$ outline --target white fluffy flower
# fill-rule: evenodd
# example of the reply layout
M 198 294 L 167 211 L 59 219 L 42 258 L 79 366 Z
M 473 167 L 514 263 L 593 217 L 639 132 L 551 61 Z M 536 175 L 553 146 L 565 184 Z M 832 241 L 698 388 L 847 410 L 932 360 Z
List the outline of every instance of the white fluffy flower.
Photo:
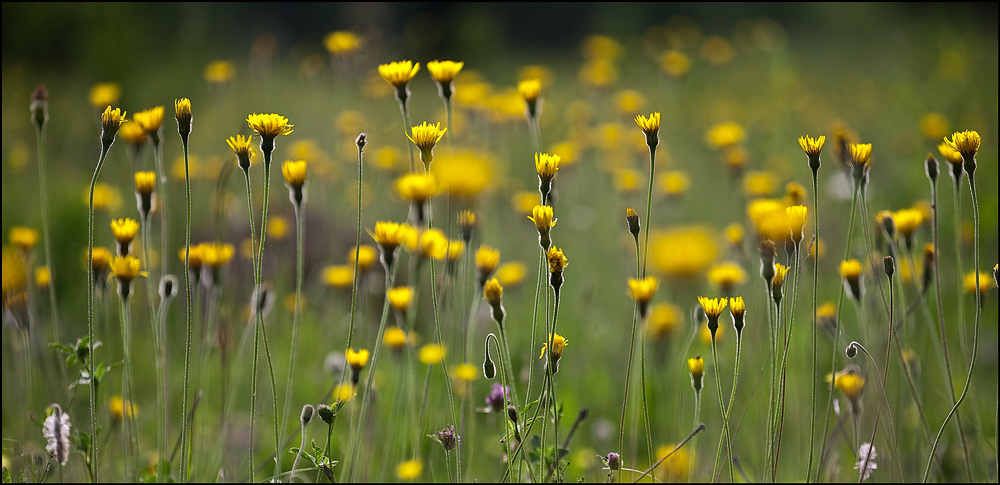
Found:
M 70 452 L 69 437 L 71 425 L 69 415 L 63 412 L 61 408 L 58 404 L 52 404 L 53 412 L 45 420 L 43 424 L 43 435 L 47 440 L 46 450 L 64 467 L 67 463 Z
M 876 461 L 877 453 L 873 444 L 869 443 L 865 443 L 860 446 L 858 454 L 858 461 L 853 468 L 856 470 L 860 470 L 862 480 L 866 480 L 871 477 L 872 472 L 878 468 Z

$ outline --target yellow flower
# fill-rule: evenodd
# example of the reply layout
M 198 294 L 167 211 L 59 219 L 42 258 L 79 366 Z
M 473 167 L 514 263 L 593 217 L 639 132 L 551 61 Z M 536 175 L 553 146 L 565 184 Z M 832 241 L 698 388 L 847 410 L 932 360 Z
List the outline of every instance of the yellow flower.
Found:
M 790 207 L 786 208 L 786 215 L 788 219 L 792 239 L 796 244 L 800 243 L 803 238 L 803 229 L 806 222 L 807 214 L 807 207 L 800 205 Z
M 737 223 L 732 223 L 727 225 L 724 231 L 725 238 L 731 246 L 738 248 L 741 247 L 744 235 L 743 227 Z
M 110 251 L 103 247 L 94 247 L 91 253 L 91 261 L 92 271 L 95 273 L 102 273 L 110 267 L 112 257 Z
M 408 225 L 391 222 L 378 221 L 376 224 L 374 233 L 369 230 L 369 235 L 386 251 L 391 251 L 399 247 L 402 243 L 406 234 L 411 231 Z
M 234 151 L 237 157 L 239 165 L 243 170 L 247 170 L 251 166 L 251 162 L 255 153 L 252 148 L 252 135 L 245 137 L 242 135 L 228 137 L 227 143 Z
M 661 116 L 660 112 L 652 112 L 648 118 L 640 114 L 635 116 L 635 121 L 640 128 L 646 135 L 648 141 L 652 136 L 654 140 L 659 130 Z
M 145 131 L 139 124 L 134 121 L 127 121 L 122 124 L 118 134 L 131 144 L 138 146 L 145 144 L 148 139 L 148 137 Z
M 41 266 L 36 268 L 34 272 L 34 276 L 35 282 L 38 288 L 48 288 L 51 283 L 51 273 L 50 269 L 46 266 Z
M 377 251 L 373 246 L 367 245 L 361 245 L 360 248 L 352 247 L 348 254 L 348 261 L 351 265 L 355 263 L 355 257 L 357 257 L 357 262 L 358 270 L 362 272 L 362 273 L 368 270 L 374 263 L 378 256 Z
M 356 394 L 354 391 L 354 385 L 345 382 L 340 384 L 335 387 L 333 394 L 335 401 L 340 402 L 347 401 L 353 398 Z
M 102 142 L 106 150 L 113 143 L 115 136 L 123 123 L 126 121 L 126 112 L 116 108 L 112 109 L 109 104 L 102 115 Z
M 550 155 L 547 153 L 538 153 L 536 152 L 534 157 L 535 159 L 535 166 L 539 179 L 545 183 L 551 180 L 559 169 L 559 164 L 561 160 L 560 156 L 556 154 Z
M 670 77 L 677 78 L 682 76 L 690 70 L 691 64 L 690 58 L 685 54 L 678 50 L 668 50 L 661 55 L 659 59 L 661 70 Z
M 2 249 L 2 277 L 2 292 L 6 294 L 22 287 L 25 283 L 26 273 L 22 257 L 9 247 L 5 246 Z
M 234 63 L 228 60 L 215 60 L 208 64 L 204 72 L 204 79 L 211 84 L 224 84 L 230 82 L 235 76 L 236 69 Z
M 657 478 L 662 478 L 665 482 L 684 483 L 688 481 L 689 469 L 691 465 L 691 456 L 687 448 L 680 448 L 662 462 L 657 473 Z M 673 451 L 676 446 L 675 444 L 669 444 L 658 447 L 656 451 L 656 457 L 657 461 Z
M 433 150 L 435 146 L 442 138 L 447 131 L 447 128 L 441 129 L 440 122 L 432 126 L 425 121 L 420 125 L 411 127 L 412 137 L 409 133 L 405 133 L 407 137 L 421 152 L 421 160 L 427 168 L 433 159 Z
M 460 240 L 449 240 L 447 245 L 447 249 L 446 258 L 449 263 L 453 263 L 460 259 L 464 253 L 465 247 L 465 243 Z
M 832 329 L 836 324 L 836 305 L 832 302 L 826 302 L 819 306 L 816 312 L 817 323 L 822 326 L 827 326 Z
M 848 280 L 854 279 L 855 280 L 859 278 L 862 272 L 862 267 L 861 262 L 855 259 L 842 261 L 839 269 L 841 277 Z
M 178 128 L 183 137 L 190 133 L 192 118 L 192 108 L 190 100 L 187 98 L 181 98 L 179 99 L 175 99 L 175 118 L 178 124 Z
M 448 192 L 452 195 L 469 199 L 476 197 L 495 183 L 495 169 L 496 163 L 488 154 L 467 150 L 461 150 L 452 155 L 438 156 L 434 159 L 434 163 L 431 167 L 431 172 L 437 181 L 440 189 Z
M 156 107 L 136 113 L 134 114 L 133 121 L 141 127 L 147 134 L 155 137 L 162 126 L 164 114 L 164 106 L 156 106 Z
M 134 173 L 136 192 L 144 196 L 149 196 L 154 191 L 156 179 L 156 174 L 151 171 L 142 171 Z
M 967 273 L 966 273 L 963 279 L 964 287 L 966 293 L 975 294 L 977 285 L 977 271 L 972 271 Z M 990 275 L 987 273 L 981 271 L 978 272 L 979 286 L 979 290 L 981 294 L 985 294 L 990 288 L 986 283 Z
M 301 188 L 306 180 L 306 176 L 307 162 L 304 160 L 295 161 L 289 160 L 283 163 L 282 168 L 282 173 L 287 184 L 292 187 L 297 188 Z
M 540 95 L 541 87 L 541 83 L 539 79 L 529 79 L 518 82 L 518 90 L 520 94 L 529 105 L 535 105 Z
M 262 139 L 262 143 L 273 140 L 276 136 L 283 135 L 290 135 L 293 131 L 293 125 L 289 123 L 286 117 L 274 113 L 268 114 L 262 114 L 254 113 L 248 116 L 247 121 L 249 127 L 255 131 Z
M 950 164 L 955 165 L 960 165 L 963 163 L 964 159 L 960 153 L 954 149 L 946 142 L 942 142 L 942 143 L 938 145 L 938 149 L 941 154 Z
M 425 202 L 437 193 L 438 189 L 434 176 L 429 174 L 418 174 L 410 173 L 396 180 L 395 187 L 398 194 L 404 199 L 416 204 L 421 204 Z
M 653 297 L 658 288 L 659 281 L 656 277 L 650 276 L 640 280 L 633 278 L 629 278 L 628 283 L 631 297 L 640 305 L 648 303 Z
M 398 312 L 404 315 L 406 314 L 413 295 L 413 289 L 408 286 L 398 287 L 390 289 L 385 293 L 391 307 Z
M 803 205 L 806 200 L 806 191 L 805 187 L 797 182 L 792 181 L 786 184 L 784 201 L 788 206 Z
M 119 395 L 111 396 L 108 405 L 113 421 L 119 421 L 127 414 L 128 418 L 133 418 L 138 415 L 138 406 L 132 402 L 124 399 Z
M 420 64 L 418 63 L 414 64 L 411 60 L 392 62 L 388 64 L 383 64 L 378 67 L 378 72 L 385 81 L 393 85 L 397 90 L 404 89 L 412 78 L 416 75 L 419 70 Z
M 777 177 L 774 173 L 767 171 L 750 171 L 745 174 L 743 181 L 744 192 L 750 197 L 754 198 L 759 197 L 768 197 L 772 195 L 778 182 Z
M 427 68 L 433 80 L 438 83 L 444 85 L 450 84 L 458 74 L 464 66 L 464 62 L 444 61 L 439 61 L 435 60 L 427 63 Z
M 400 350 L 407 342 L 408 338 L 405 331 L 395 326 L 387 328 L 383 337 L 383 343 L 394 350 Z
M 785 204 L 781 201 L 773 199 L 755 199 L 747 205 L 747 212 L 749 217 L 753 223 L 758 234 L 770 240 L 780 242 L 790 237 L 790 226 Z
M 338 265 L 334 266 L 327 266 L 323 272 L 323 280 L 327 285 L 342 289 L 349 288 L 353 285 L 353 268 L 345 265 Z
M 493 277 L 487 281 L 483 288 L 483 292 L 484 298 L 493 305 L 495 305 L 501 302 L 503 294 L 503 288 L 497 278 Z
M 848 368 L 847 370 L 838 372 L 834 380 L 834 387 L 839 390 L 849 399 L 853 402 L 857 402 L 863 392 L 866 380 L 853 368 Z
M 870 165 L 870 160 L 872 148 L 872 144 L 861 144 L 853 143 L 849 145 L 850 159 L 855 166 L 856 167 L 863 167 L 866 172 Z
M 232 244 L 215 242 L 211 243 L 202 243 L 199 250 L 202 263 L 214 269 L 217 269 L 226 264 L 231 260 L 234 255 L 235 250 Z
M 633 90 L 624 90 L 616 94 L 615 99 L 615 103 L 618 111 L 624 114 L 631 113 L 643 109 L 646 103 L 646 99 L 640 92 Z
M 464 363 L 457 366 L 452 374 L 460 381 L 465 382 L 471 382 L 477 379 L 479 375 L 479 367 L 468 363 Z
M 809 157 L 819 157 L 825 143 L 825 135 L 821 135 L 817 139 L 807 135 L 798 138 L 798 142 L 800 146 Z
M 650 312 L 646 322 L 646 333 L 650 338 L 657 339 L 668 337 L 674 334 L 677 330 L 682 321 L 682 314 L 680 309 L 675 305 L 667 303 L 660 303 L 650 307 Z
M 289 223 L 288 219 L 280 215 L 275 215 L 268 218 L 267 236 L 280 240 L 284 239 L 290 233 Z
M 745 282 L 746 278 L 746 274 L 739 264 L 734 262 L 726 262 L 716 265 L 711 268 L 708 273 L 708 278 L 711 284 L 720 288 L 723 293 L 729 293 L 736 286 Z
M 557 332 L 553 337 L 553 334 L 549 333 L 549 339 L 543 342 L 539 359 L 543 358 L 548 347 L 548 341 L 552 340 L 551 360 L 557 360 L 562 354 L 565 348 L 568 344 L 568 340 Z
M 698 300 L 706 315 L 711 320 L 717 320 L 727 305 L 729 300 L 727 297 L 721 298 L 710 298 L 699 296 Z
M 130 253 L 130 246 L 139 229 L 139 224 L 134 220 L 130 218 L 124 218 L 120 219 L 113 219 L 110 224 L 113 235 L 118 245 L 118 251 L 120 255 L 125 255 Z
M 944 143 L 948 145 L 951 149 L 958 152 L 968 161 L 976 155 L 981 144 L 981 137 L 977 131 L 965 130 L 967 131 L 957 132 L 953 133 L 951 141 L 945 136 Z
M 140 260 L 130 255 L 125 256 L 115 256 L 111 263 L 111 270 L 115 277 L 123 284 L 127 284 L 140 275 Z
M 940 139 L 946 136 L 948 131 L 948 120 L 942 115 L 938 113 L 925 113 L 921 118 L 919 124 L 921 132 L 927 139 L 932 140 Z
M 546 205 L 535 205 L 532 211 L 532 215 L 527 217 L 536 225 L 536 227 L 539 233 L 546 234 L 549 232 L 550 228 L 555 226 L 557 221 L 554 217 L 553 208 Z
M 729 147 L 738 144 L 744 137 L 744 131 L 741 125 L 735 122 L 727 122 L 712 126 L 706 134 L 706 139 L 710 146 L 719 149 Z
M 327 35 L 324 40 L 324 46 L 331 54 L 338 55 L 342 55 L 349 54 L 357 50 L 361 47 L 362 41 L 360 37 L 353 32 L 347 31 L 334 31 Z
M 689 372 L 693 377 L 700 378 L 703 376 L 704 368 L 704 363 L 702 358 L 699 354 L 696 357 L 688 359 Z
M 189 269 L 196 273 L 201 267 L 203 263 L 202 254 L 202 246 L 200 243 L 199 245 L 191 246 L 187 256 Z M 186 252 L 184 248 L 178 250 L 179 259 L 183 263 L 185 260 Z
M 93 198 L 94 209 L 98 211 L 103 210 L 110 211 L 114 211 L 120 206 L 121 202 L 120 194 L 116 188 L 103 182 L 95 184 Z M 90 195 L 89 190 L 85 189 L 83 193 L 83 199 L 84 203 L 89 205 L 90 199 Z
M 426 365 L 434 365 L 440 363 L 444 360 L 446 353 L 446 349 L 442 346 L 438 344 L 426 344 L 419 349 L 418 356 L 419 361 Z
M 457 214 L 457 224 L 462 234 L 463 239 L 467 240 L 471 239 L 471 233 L 476 224 L 476 216 L 474 212 L 470 210 L 463 210 Z
M 524 279 L 527 273 L 527 269 L 523 263 L 516 261 L 500 265 L 496 272 L 496 277 L 503 286 L 514 286 L 520 284 Z
M 421 475 L 423 466 L 421 462 L 417 460 L 408 460 L 397 465 L 396 472 L 397 477 L 401 480 L 408 481 L 416 479 Z
M 89 93 L 89 101 L 96 109 L 117 103 L 120 98 L 121 92 L 119 85 L 116 83 L 98 83 L 93 86 Z
M 568 265 L 567 259 L 562 250 L 553 245 L 546 253 L 546 256 L 548 263 L 550 273 L 562 272 L 564 268 Z
M 742 319 L 745 314 L 746 310 L 745 302 L 742 296 L 738 296 L 731 299 L 730 304 L 731 315 L 733 316 L 734 320 L 737 318 Z
M 15 226 L 17 227 L 12 227 L 9 233 L 9 243 L 28 253 L 38 242 L 39 238 L 38 232 L 31 228 Z
M 781 264 L 782 263 L 774 263 L 774 275 L 771 280 L 772 292 L 773 295 L 777 295 L 778 299 L 782 294 L 782 286 L 788 271 L 789 271 L 789 267 Z
M 717 254 L 717 246 L 713 236 L 704 228 L 695 226 L 674 228 L 666 232 L 655 232 L 651 238 L 649 247 L 652 263 L 656 269 L 673 279 L 692 279 L 702 274 L 714 260 Z
M 500 254 L 498 250 L 484 244 L 481 244 L 475 255 L 475 261 L 477 269 L 481 275 L 487 276 L 493 272 L 499 263 L 500 258 Z M 484 280 L 485 280 L 485 277 L 480 277 Z
M 690 181 L 686 173 L 682 171 L 667 171 L 662 174 L 659 186 L 661 193 L 669 197 L 676 197 L 684 194 L 690 186 Z
M 534 207 L 540 203 L 540 197 L 537 191 L 517 191 L 511 198 L 512 206 L 517 213 L 531 216 Z
M 367 364 L 369 357 L 369 352 L 367 349 L 363 349 L 356 351 L 349 347 L 345 352 L 347 364 L 356 372 L 362 370 Z
M 442 231 L 435 229 L 421 231 L 418 235 L 415 231 L 411 231 L 406 238 L 407 249 L 414 253 L 418 254 L 424 258 L 432 258 L 438 260 L 443 260 L 447 256 L 448 244 L 448 240 Z
M 923 214 L 919 209 L 910 208 L 894 212 L 893 217 L 897 231 L 905 237 L 911 237 L 914 231 L 920 227 L 924 219 Z

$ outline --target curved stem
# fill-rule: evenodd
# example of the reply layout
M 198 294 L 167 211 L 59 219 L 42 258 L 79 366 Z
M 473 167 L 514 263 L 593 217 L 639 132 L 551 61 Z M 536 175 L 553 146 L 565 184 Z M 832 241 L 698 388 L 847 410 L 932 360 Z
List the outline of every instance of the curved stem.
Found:
M 192 291 L 189 265 L 190 261 L 191 229 L 191 195 L 189 150 L 188 139 L 186 135 L 181 135 L 183 143 L 185 178 L 186 202 L 185 247 L 184 265 L 186 300 L 185 320 L 186 328 L 184 378 L 181 421 L 182 425 L 181 436 L 182 446 L 181 483 L 187 482 L 188 474 L 188 441 L 187 436 L 188 432 L 186 416 L 188 412 L 191 344 L 193 337 L 193 324 Z M 166 253 L 163 253 L 162 258 L 166 259 Z M 166 322 L 160 322 L 162 326 Z
M 301 324 L 302 288 L 303 270 L 304 222 L 302 214 L 302 209 L 299 205 L 295 205 L 296 235 L 296 288 L 293 315 L 292 340 L 289 361 L 288 375 L 286 382 L 286 389 L 282 414 L 280 430 L 286 430 L 289 409 L 291 403 L 295 377 L 295 368 Z
M 712 346 L 713 360 L 716 378 L 720 409 L 723 419 L 723 429 L 718 448 L 713 469 L 713 483 L 717 478 L 719 461 L 721 456 L 723 443 L 725 443 L 730 457 L 729 461 L 730 467 L 731 482 L 735 482 L 731 456 L 732 456 L 731 441 L 731 436 L 729 432 L 728 415 L 723 398 L 723 393 L 721 385 L 721 375 L 719 371 L 717 352 L 717 343 L 713 335 Z
M 500 356 L 500 371 L 502 383 L 502 394 L 504 402 L 504 408 L 501 412 L 501 421 L 504 425 L 504 432 L 505 436 L 504 445 L 509 452 L 510 446 L 510 425 L 507 424 L 506 410 L 508 405 L 509 399 L 507 376 L 507 371 L 505 368 L 505 362 L 509 368 L 510 362 L 505 360 L 507 356 Z M 500 344 L 495 334 L 489 333 L 486 339 L 487 347 L 492 337 L 496 346 L 500 351 Z M 510 456 L 507 462 L 507 467 L 504 478 L 511 476 L 511 468 L 513 461 Z
M 94 209 L 94 197 L 95 187 L 110 147 L 110 143 L 102 148 L 97 166 L 91 181 L 89 192 L 88 226 L 87 278 L 88 346 L 90 346 L 89 371 L 91 382 L 89 387 L 91 430 L 92 443 L 97 443 L 96 387 L 98 383 L 94 377 L 94 355 L 95 351 L 94 342 L 94 292 L 93 255 Z M 93 480 L 96 484 L 99 480 L 99 459 L 96 446 L 91 446 L 90 464 L 93 471 Z

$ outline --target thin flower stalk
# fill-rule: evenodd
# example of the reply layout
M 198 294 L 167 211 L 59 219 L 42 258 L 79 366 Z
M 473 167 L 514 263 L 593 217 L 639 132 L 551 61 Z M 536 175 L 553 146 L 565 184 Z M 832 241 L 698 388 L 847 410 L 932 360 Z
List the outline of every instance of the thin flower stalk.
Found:
M 192 219 L 191 204 L 192 198 L 190 176 L 189 138 L 192 120 L 190 101 L 186 98 L 175 101 L 175 115 L 178 125 L 178 132 L 181 139 L 184 159 L 186 216 L 185 223 L 185 247 L 184 267 L 186 300 L 185 315 L 186 337 L 185 341 L 184 378 L 182 401 L 182 428 L 181 433 L 182 449 L 181 472 L 180 479 L 182 483 L 187 482 L 188 476 L 188 429 L 185 417 L 188 411 L 189 393 L 191 343 L 193 338 L 193 322 L 192 291 L 189 266 L 190 260 L 191 232 Z M 164 248 L 161 258 L 166 261 L 166 253 Z M 165 456 L 165 449 L 162 449 L 160 456 Z M 165 214 L 161 214 L 161 220 L 165 218 Z
M 281 421 L 280 430 L 285 430 L 287 426 L 287 421 L 292 399 L 292 389 L 294 388 L 296 359 L 298 351 L 298 342 L 300 337 L 301 317 L 303 304 L 302 295 L 302 283 L 304 268 L 304 226 L 303 209 L 298 203 L 294 207 L 296 226 L 296 286 L 293 313 L 292 338 L 289 360 L 289 367 L 286 382 L 286 389 Z M 357 265 L 357 257 L 354 264 Z
M 813 206 L 814 228 L 813 243 L 815 250 L 813 259 L 812 312 L 811 341 L 811 350 L 812 354 L 811 367 L 812 371 L 810 383 L 810 401 L 809 456 L 807 466 L 806 481 L 808 481 L 812 471 L 814 454 L 816 425 L 816 407 L 818 370 L 817 366 L 818 356 L 817 348 L 818 272 L 820 230 L 820 219 L 818 209 L 818 172 L 821 167 L 821 161 L 820 154 L 825 143 L 825 136 L 821 136 L 817 139 L 807 136 L 798 139 L 800 144 L 806 153 L 812 176 L 813 188 Z
M 137 480 L 141 477 L 138 465 L 139 455 L 137 426 L 135 422 L 135 413 L 133 408 L 136 397 L 133 384 L 134 379 L 131 352 L 131 321 L 127 297 L 120 294 L 119 305 L 120 319 L 123 342 L 125 372 L 123 378 L 124 395 L 123 405 L 128 407 L 122 413 L 128 424 L 131 450 L 134 454 L 133 467 L 133 477 Z
M 42 225 L 42 235 L 45 260 L 45 265 L 52 271 L 52 262 L 51 239 L 48 217 L 49 210 L 48 205 L 46 157 L 46 141 L 48 114 L 47 90 L 43 85 L 39 85 L 32 97 L 31 107 L 33 124 L 35 128 L 37 145 L 39 188 L 39 195 Z M 53 341 L 59 342 L 59 317 L 56 294 L 55 279 L 54 275 L 50 279 L 48 285 L 48 292 L 52 325 Z M 65 367 L 59 366 L 65 380 Z

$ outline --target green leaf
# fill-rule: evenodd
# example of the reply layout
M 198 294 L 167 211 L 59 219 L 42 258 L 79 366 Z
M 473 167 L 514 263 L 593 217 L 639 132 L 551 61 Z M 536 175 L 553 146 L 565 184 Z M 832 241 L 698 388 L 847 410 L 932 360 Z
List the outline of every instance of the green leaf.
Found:
M 2 472 L 2 483 L 12 483 L 12 480 L 9 472 L 7 468 L 8 467 L 3 467 Z

